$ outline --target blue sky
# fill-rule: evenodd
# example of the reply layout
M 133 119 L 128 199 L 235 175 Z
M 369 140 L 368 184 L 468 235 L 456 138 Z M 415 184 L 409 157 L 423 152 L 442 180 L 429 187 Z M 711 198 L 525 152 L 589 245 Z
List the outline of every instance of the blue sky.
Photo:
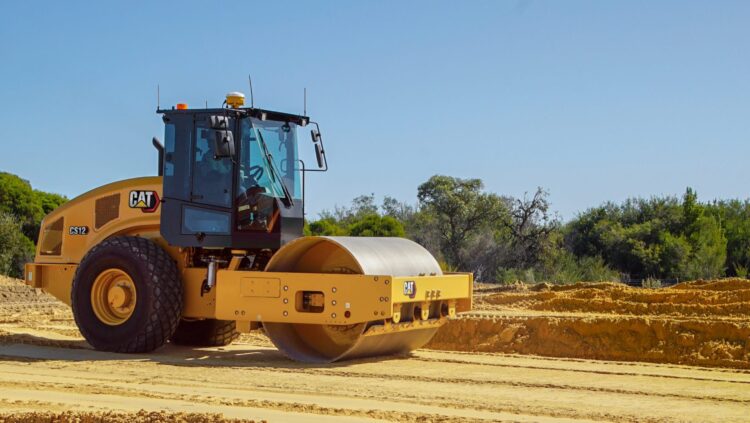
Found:
M 196 106 L 220 104 L 226 91 L 247 91 L 247 73 L 253 74 L 256 105 L 301 114 L 303 87 L 308 87 L 308 113 L 321 124 L 332 170 L 308 178 L 307 205 L 312 215 L 368 192 L 415 202 L 417 186 L 434 174 L 481 178 L 490 192 L 519 196 L 540 186 L 550 190 L 552 205 L 564 219 L 607 200 L 619 201 L 631 196 L 680 195 L 688 185 L 696 188 L 701 199 L 748 198 L 748 161 L 750 145 L 750 1 L 639 1 L 335 2 L 178 2 L 3 2 L 0 7 L 0 170 L 20 174 L 38 188 L 73 196 L 109 181 L 155 173 L 156 154 L 149 141 L 155 135 L 163 138 L 162 123 L 155 111 L 158 83 L 163 107 L 183 101 Z M 312 149 L 305 138 L 301 146 L 310 161 Z

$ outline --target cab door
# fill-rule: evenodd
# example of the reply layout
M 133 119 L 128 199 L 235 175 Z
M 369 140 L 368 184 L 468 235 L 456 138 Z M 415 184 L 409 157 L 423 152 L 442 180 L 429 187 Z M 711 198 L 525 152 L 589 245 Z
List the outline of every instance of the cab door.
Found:
M 165 195 L 161 223 L 161 233 L 170 244 L 183 247 L 230 247 L 232 240 L 233 215 L 232 210 L 235 174 L 235 165 L 231 157 L 217 157 L 215 141 L 216 130 L 210 126 L 211 115 L 207 113 L 195 113 L 189 116 L 185 113 L 176 112 L 167 114 L 165 122 L 168 124 L 165 144 L 164 189 Z M 236 119 L 228 118 L 227 130 L 235 130 Z
M 181 231 L 183 235 L 196 234 L 203 236 L 220 235 L 227 236 L 231 234 L 234 169 L 233 159 L 229 157 L 218 157 L 215 150 L 216 146 L 214 140 L 215 132 L 208 124 L 208 119 L 195 119 L 192 136 L 190 201 L 192 205 L 183 205 L 182 212 L 182 226 Z M 232 118 L 229 128 L 234 123 Z

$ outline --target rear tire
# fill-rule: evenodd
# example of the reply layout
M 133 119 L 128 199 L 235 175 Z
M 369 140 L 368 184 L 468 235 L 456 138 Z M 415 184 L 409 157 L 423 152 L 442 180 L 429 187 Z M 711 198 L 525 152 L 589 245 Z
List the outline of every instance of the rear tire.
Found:
M 141 237 L 122 236 L 108 239 L 93 247 L 86 255 L 76 270 L 71 293 L 71 303 L 75 321 L 84 338 L 97 350 L 126 353 L 150 352 L 162 346 L 174 332 L 180 320 L 183 306 L 183 289 L 176 264 L 166 252 L 152 241 Z M 102 275 L 114 274 L 129 280 L 125 295 L 128 299 L 124 308 L 130 308 L 128 313 L 116 308 L 109 310 L 111 302 L 122 304 L 122 290 L 119 283 L 110 281 L 108 285 L 101 286 Z
M 179 345 L 207 347 L 220 346 L 225 346 L 230 344 L 239 337 L 239 333 L 236 329 L 236 322 L 229 320 L 206 319 L 202 320 L 186 320 L 182 319 L 169 341 Z

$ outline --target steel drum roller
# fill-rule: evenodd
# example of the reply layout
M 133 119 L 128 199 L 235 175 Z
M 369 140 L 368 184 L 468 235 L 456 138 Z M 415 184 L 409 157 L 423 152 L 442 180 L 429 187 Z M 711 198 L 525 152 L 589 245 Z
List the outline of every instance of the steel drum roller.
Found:
M 401 238 L 346 237 L 304 237 L 283 246 L 269 261 L 265 271 L 313 273 L 340 273 L 401 276 L 442 275 L 439 264 L 429 252 L 417 243 Z M 436 327 L 372 335 L 367 335 L 368 328 L 374 323 L 383 324 L 380 320 L 368 323 L 361 323 L 347 326 L 281 323 L 263 323 L 266 333 L 279 350 L 292 359 L 308 362 L 330 362 L 352 358 L 403 353 L 419 348 L 428 342 L 437 331 Z

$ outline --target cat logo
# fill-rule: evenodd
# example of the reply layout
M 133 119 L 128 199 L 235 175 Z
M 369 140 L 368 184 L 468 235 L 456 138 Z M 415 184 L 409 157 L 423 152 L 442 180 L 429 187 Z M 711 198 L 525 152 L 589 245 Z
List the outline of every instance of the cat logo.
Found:
M 156 211 L 160 203 L 160 199 L 156 191 L 131 191 L 129 195 L 129 207 L 141 209 L 142 212 L 147 213 L 151 213 Z
M 413 281 L 409 280 L 404 282 L 403 290 L 403 294 L 408 297 L 412 299 L 415 298 L 416 294 L 416 285 L 415 281 Z

